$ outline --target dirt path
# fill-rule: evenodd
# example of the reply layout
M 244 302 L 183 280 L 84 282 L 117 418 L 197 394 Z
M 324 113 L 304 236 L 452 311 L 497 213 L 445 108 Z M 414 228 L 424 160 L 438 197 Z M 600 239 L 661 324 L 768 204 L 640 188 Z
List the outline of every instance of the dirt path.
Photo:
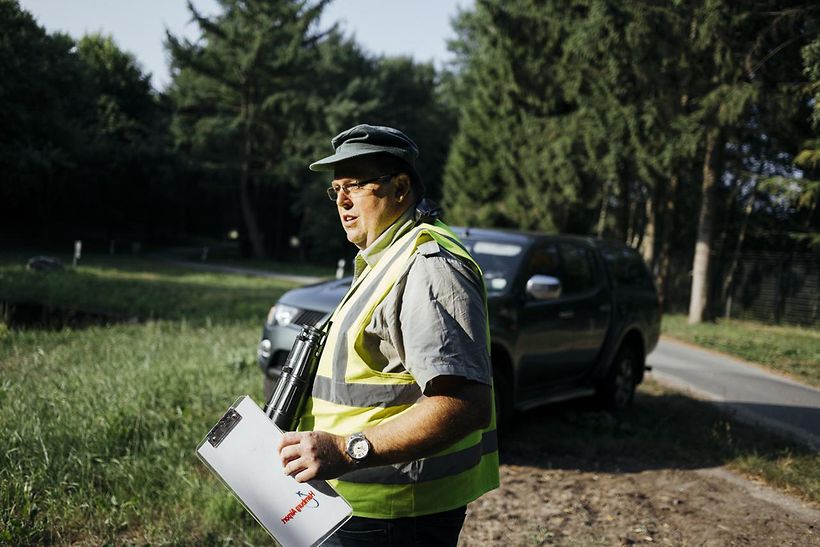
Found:
M 615 546 L 649 544 L 684 546 L 820 546 L 820 508 L 725 470 L 724 464 L 739 454 L 752 454 L 775 459 L 787 444 L 766 444 L 760 431 L 746 424 L 731 423 L 712 405 L 651 384 L 641 386 L 633 409 L 619 421 L 580 402 L 546 407 L 518 416 L 514 428 L 502 438 L 501 488 L 471 503 L 459 545 L 519 545 Z
M 715 546 L 802 546 L 820 545 L 819 512 L 799 506 L 791 508 L 751 496 L 746 486 L 729 482 L 717 474 L 695 470 L 650 470 L 633 473 L 600 473 L 566 470 L 544 470 L 527 466 L 502 465 L 502 488 L 480 499 L 469 507 L 468 518 L 461 536 L 461 545 L 624 545 L 645 544 Z

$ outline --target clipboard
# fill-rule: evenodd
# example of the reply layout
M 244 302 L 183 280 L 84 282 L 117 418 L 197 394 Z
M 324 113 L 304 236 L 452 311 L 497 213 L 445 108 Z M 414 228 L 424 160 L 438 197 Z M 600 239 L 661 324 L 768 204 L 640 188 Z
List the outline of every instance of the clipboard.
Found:
M 228 410 L 197 447 L 197 455 L 205 464 L 228 488 L 278 544 L 284 547 L 299 547 L 319 545 L 328 538 L 352 516 L 352 507 L 325 481 L 317 480 L 301 483 L 284 473 L 277 449 L 282 432 L 249 396 L 242 396 Z

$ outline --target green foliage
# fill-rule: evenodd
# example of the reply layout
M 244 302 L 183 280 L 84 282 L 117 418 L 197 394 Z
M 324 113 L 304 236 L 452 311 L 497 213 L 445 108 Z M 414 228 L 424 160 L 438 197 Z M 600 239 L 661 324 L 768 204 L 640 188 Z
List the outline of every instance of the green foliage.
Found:
M 459 106 L 459 125 L 445 170 L 444 202 L 453 223 L 569 232 L 615 237 L 641 249 L 663 291 L 671 253 L 691 255 L 696 243 L 711 248 L 711 255 L 725 257 L 731 267 L 733 249 L 780 247 L 804 251 L 816 238 L 816 209 L 810 193 L 788 204 L 783 192 L 771 193 L 760 181 L 773 177 L 797 179 L 793 161 L 808 130 L 800 49 L 817 37 L 817 10 L 797 1 L 737 3 L 715 0 L 658 3 L 575 0 L 555 2 L 479 0 L 474 11 L 462 13 L 456 23 L 456 81 L 447 86 Z M 699 262 L 692 280 L 700 281 L 709 269 L 707 260 Z M 706 280 L 701 293 L 691 295 L 699 304 L 710 291 Z M 799 157 L 805 166 L 814 156 L 808 151 Z
M 4 182 L 0 186 L 0 201 L 8 205 L 0 222 L 11 227 L 14 220 L 29 215 L 44 225 L 44 233 L 48 233 L 50 221 L 67 189 L 58 180 L 72 171 L 86 137 L 85 128 L 87 116 L 94 103 L 89 98 L 84 66 L 73 52 L 74 43 L 64 34 L 49 35 L 15 2 L 6 0 L 0 3 L 0 72 L 4 75 L 0 90 L 0 167 Z
M 225 178 L 236 180 L 243 228 L 243 239 L 256 258 L 262 258 L 266 251 L 258 219 L 264 215 L 274 219 L 274 226 L 268 226 L 270 250 L 277 252 L 284 248 L 288 236 L 295 234 L 281 222 L 287 217 L 289 200 L 292 194 L 290 171 L 280 168 L 286 163 L 289 139 L 301 139 L 304 134 L 301 123 L 308 115 L 308 96 L 304 90 L 310 87 L 317 61 L 316 42 L 322 37 L 313 30 L 327 1 L 307 2 L 284 0 L 275 2 L 220 0 L 222 12 L 214 17 L 203 16 L 189 3 L 189 9 L 202 34 L 197 43 L 179 39 L 168 33 L 167 42 L 175 74 L 170 93 L 177 105 L 174 132 L 177 148 L 188 151 L 201 168 L 219 171 Z M 273 191 L 261 194 L 261 189 L 266 187 Z
M 133 56 L 119 50 L 111 38 L 96 35 L 85 37 L 76 43 L 67 36 L 59 34 L 48 35 L 16 2 L 0 2 L 0 25 L 3 35 L 0 45 L 0 67 L 4 75 L 4 84 L 0 86 L 0 168 L 4 173 L 0 199 L 10 205 L 0 219 L 0 224 L 13 235 L 24 238 L 38 237 L 47 241 L 67 236 L 59 229 L 68 223 L 75 232 L 86 229 L 94 233 L 151 232 L 174 205 L 167 193 L 171 161 L 165 153 L 164 119 L 158 98 L 151 87 L 149 76 L 143 75 Z
M 308 163 L 330 152 L 329 138 L 359 122 L 397 126 L 416 139 L 422 150 L 421 174 L 434 196 L 440 191 L 440 173 L 450 138 L 449 121 L 452 117 L 436 95 L 437 75 L 431 64 L 418 64 L 407 58 L 373 58 L 365 55 L 354 42 L 333 29 L 318 35 L 314 25 L 326 2 L 223 2 L 221 14 L 208 19 L 191 10 L 203 36 L 195 43 L 167 37 L 175 68 L 174 79 L 169 92 L 177 106 L 173 129 L 177 150 L 191 161 L 199 176 L 221 186 L 228 196 L 238 195 L 243 221 L 243 242 L 256 253 L 263 233 L 265 250 L 281 260 L 289 254 L 288 242 L 292 236 L 301 240 L 297 258 L 330 261 L 351 254 L 332 208 L 323 195 L 327 181 L 306 171 Z
M 669 68 L 675 61 L 661 53 L 673 52 L 680 25 L 671 9 L 643 10 L 639 5 L 581 1 L 542 6 L 527 2 L 485 2 L 478 3 L 475 13 L 464 13 L 456 26 L 463 39 L 455 44 L 464 85 L 457 92 L 463 96 L 459 134 L 454 142 L 447 170 L 450 189 L 445 195 L 462 222 L 552 230 L 592 231 L 597 201 L 611 199 L 601 191 L 612 186 L 620 193 L 616 206 L 628 209 L 630 197 L 621 191 L 640 176 L 636 191 L 651 185 L 672 162 L 668 153 L 678 142 L 674 130 L 675 104 L 679 103 L 678 73 Z M 459 183 L 464 179 L 471 181 L 468 187 Z
M 544 116 L 566 112 L 559 89 L 549 79 L 551 65 L 558 53 L 558 39 L 538 25 L 551 19 L 546 13 L 534 20 L 521 11 L 528 2 L 478 2 L 475 13 L 463 13 L 456 26 L 463 38 L 455 45 L 460 57 L 463 83 L 453 90 L 460 105 L 459 132 L 453 142 L 444 176 L 444 203 L 450 221 L 456 223 L 556 230 L 556 222 L 546 207 L 552 205 L 559 211 L 561 203 L 572 202 L 579 179 L 570 155 L 565 154 L 570 143 L 550 139 L 559 135 L 556 124 L 548 125 Z M 544 178 L 544 158 L 566 160 L 561 177 Z M 527 51 L 539 51 L 538 56 L 527 56 Z
M 818 71 L 817 9 L 796 1 L 615 2 L 611 0 L 481 0 L 454 20 L 456 60 L 447 72 L 404 58 L 372 57 L 334 28 L 321 33 L 316 24 L 326 1 L 221 1 L 218 14 L 206 18 L 190 7 L 200 34 L 193 42 L 168 35 L 173 81 L 165 94 L 155 92 L 142 68 L 108 36 L 92 35 L 77 40 L 46 32 L 13 0 L 0 1 L 0 66 L 5 80 L 0 86 L 0 201 L 10 204 L 0 218 L 3 234 L 60 243 L 79 238 L 103 248 L 112 240 L 167 242 L 196 235 L 222 239 L 228 230 L 239 229 L 244 254 L 266 252 L 281 261 L 313 260 L 328 265 L 353 253 L 324 194 L 325 177 L 308 172 L 308 163 L 330 152 L 329 139 L 341 130 L 362 122 L 398 126 L 414 138 L 421 147 L 420 169 L 431 196 L 443 200 L 448 222 L 601 235 L 638 244 L 659 272 L 663 253 L 690 254 L 699 222 L 707 137 L 718 140 L 717 175 L 714 255 L 728 257 L 734 247 L 808 249 L 817 241 L 817 204 L 811 181 L 819 180 L 816 139 L 808 122 L 817 115 Z M 769 178 L 785 181 L 776 191 L 761 182 Z M 792 197 L 794 183 L 806 192 Z

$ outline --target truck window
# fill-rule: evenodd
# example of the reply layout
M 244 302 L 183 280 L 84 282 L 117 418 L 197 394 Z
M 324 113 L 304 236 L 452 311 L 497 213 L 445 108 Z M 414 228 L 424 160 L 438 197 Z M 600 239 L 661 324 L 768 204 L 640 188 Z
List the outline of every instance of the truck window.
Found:
M 465 237 L 462 241 L 480 266 L 484 274 L 485 282 L 488 292 L 502 292 L 509 287 L 517 271 L 523 255 L 523 249 L 520 245 L 486 240 L 473 240 Z
M 557 247 L 553 244 L 549 244 L 536 247 L 529 259 L 526 271 L 526 280 L 535 275 L 546 275 L 555 277 L 560 279 L 560 261 Z
M 607 247 L 602 249 L 602 255 L 614 285 L 617 288 L 653 288 L 653 282 L 641 256 L 635 250 L 628 247 L 615 248 L 613 247 Z
M 582 293 L 592 289 L 596 286 L 594 275 L 594 262 L 590 251 L 584 247 L 570 243 L 561 242 L 559 246 L 562 262 L 564 274 L 562 279 L 563 295 L 569 295 Z

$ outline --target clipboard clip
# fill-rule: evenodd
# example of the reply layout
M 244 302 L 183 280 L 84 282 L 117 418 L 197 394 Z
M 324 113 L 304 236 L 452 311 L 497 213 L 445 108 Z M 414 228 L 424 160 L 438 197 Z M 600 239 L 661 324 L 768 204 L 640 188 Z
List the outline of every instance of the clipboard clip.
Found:
M 223 416 L 209 432 L 207 438 L 212 447 L 217 448 L 226 437 L 236 426 L 241 421 L 242 417 L 234 408 L 229 408 Z

